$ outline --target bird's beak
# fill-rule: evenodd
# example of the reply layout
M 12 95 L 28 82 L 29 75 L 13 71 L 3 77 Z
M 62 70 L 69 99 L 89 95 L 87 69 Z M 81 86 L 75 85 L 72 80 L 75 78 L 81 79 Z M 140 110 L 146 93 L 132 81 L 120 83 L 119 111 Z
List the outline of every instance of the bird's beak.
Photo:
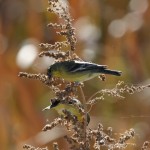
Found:
M 45 108 L 41 111 L 43 111 L 51 109 L 51 106 L 49 106 Z

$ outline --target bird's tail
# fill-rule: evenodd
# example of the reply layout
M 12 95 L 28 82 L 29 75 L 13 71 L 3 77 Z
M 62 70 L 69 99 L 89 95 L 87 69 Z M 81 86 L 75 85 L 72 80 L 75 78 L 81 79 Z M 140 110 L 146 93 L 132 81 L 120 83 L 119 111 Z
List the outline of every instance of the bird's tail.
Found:
M 105 69 L 100 71 L 102 72 L 100 73 L 108 74 L 112 75 L 121 76 L 122 72 L 121 71 L 113 70 Z

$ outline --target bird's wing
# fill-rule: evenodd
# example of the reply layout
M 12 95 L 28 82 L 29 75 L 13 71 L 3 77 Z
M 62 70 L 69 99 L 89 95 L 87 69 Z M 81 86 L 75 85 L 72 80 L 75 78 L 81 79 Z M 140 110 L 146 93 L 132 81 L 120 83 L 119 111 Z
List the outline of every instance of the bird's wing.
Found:
M 71 100 L 67 103 L 72 104 L 76 104 L 81 105 L 81 102 L 78 100 L 74 98 L 74 99 Z
M 69 72 L 75 73 L 80 72 L 94 70 L 100 69 L 101 66 L 101 69 L 104 69 L 108 67 L 105 65 L 98 65 L 93 63 L 83 62 L 73 61 L 69 63 L 71 64 L 67 67 Z

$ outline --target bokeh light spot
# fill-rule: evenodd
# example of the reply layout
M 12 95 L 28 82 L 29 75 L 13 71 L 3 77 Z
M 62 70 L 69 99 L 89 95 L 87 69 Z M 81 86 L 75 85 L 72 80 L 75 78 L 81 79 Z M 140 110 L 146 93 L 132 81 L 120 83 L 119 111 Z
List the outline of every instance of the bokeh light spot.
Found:
M 117 20 L 113 20 L 110 24 L 108 28 L 108 31 L 113 37 L 118 38 L 122 37 L 125 33 L 127 29 L 126 27 L 127 27 L 125 22 L 123 20 L 119 19 Z
M 83 17 L 79 19 L 78 19 L 75 25 L 75 26 L 78 30 L 77 31 L 77 35 L 79 39 L 85 42 L 90 43 L 88 42 L 92 43 L 98 40 L 101 36 L 101 32 L 99 28 L 94 24 L 92 23 L 88 17 Z
M 149 5 L 147 0 L 131 0 L 129 4 L 129 9 L 130 7 L 131 11 L 137 11 L 135 12 L 143 13 L 147 10 L 148 6 Z
M 33 44 L 26 44 L 22 46 L 17 55 L 16 62 L 19 67 L 23 69 L 26 69 L 30 67 L 34 61 L 38 54 L 38 50 L 36 46 Z
M 139 29 L 140 29 L 143 24 L 143 20 L 142 16 L 134 12 L 132 13 L 128 13 L 123 19 L 126 23 L 127 24 L 127 28 L 133 32 Z

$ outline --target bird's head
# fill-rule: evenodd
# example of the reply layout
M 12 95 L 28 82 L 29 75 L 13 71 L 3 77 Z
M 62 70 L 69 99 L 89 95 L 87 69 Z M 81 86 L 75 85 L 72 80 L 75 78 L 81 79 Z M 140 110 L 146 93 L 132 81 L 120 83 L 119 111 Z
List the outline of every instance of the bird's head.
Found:
M 60 101 L 59 100 L 51 99 L 50 101 L 50 105 L 47 107 L 43 109 L 43 111 L 52 109 L 53 108 L 54 108 L 59 105 Z
M 59 105 L 60 101 L 59 100 L 51 99 L 50 104 L 51 102 L 50 107 L 51 108 L 53 108 Z

